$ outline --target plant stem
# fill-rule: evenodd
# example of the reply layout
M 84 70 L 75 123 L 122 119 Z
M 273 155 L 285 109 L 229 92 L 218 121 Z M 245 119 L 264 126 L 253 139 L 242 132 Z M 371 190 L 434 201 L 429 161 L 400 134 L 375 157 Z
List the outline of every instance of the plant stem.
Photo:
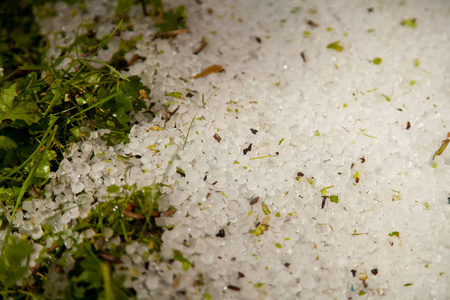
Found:
M 55 124 L 58 118 L 52 118 L 49 126 L 44 136 L 41 141 L 36 150 L 40 152 L 36 160 L 35 161 L 31 171 L 28 175 L 23 185 L 20 190 L 19 194 L 17 198 L 15 206 L 12 213 L 2 246 L 1 255 L 3 255 L 6 249 L 13 224 L 13 222 L 16 213 L 29 186 L 30 185 L 36 171 L 39 166 L 41 161 L 46 154 L 46 150 L 49 148 L 58 129 L 58 125 Z M 35 156 L 36 152 L 28 158 Z M 42 147 L 44 148 L 42 151 Z
M 206 101 L 204 101 L 204 93 L 202 96 L 202 103 L 203 103 L 197 111 L 192 119 L 189 127 L 188 130 L 183 146 L 182 150 L 184 150 L 192 125 L 197 115 L 201 109 L 202 108 L 204 107 L 209 100 L 221 87 L 219 87 L 208 97 Z

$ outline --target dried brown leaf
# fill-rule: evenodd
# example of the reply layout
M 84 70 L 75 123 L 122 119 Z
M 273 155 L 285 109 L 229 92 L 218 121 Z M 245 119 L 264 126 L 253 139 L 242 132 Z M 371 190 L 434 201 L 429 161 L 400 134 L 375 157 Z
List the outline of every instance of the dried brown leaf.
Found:
M 212 73 L 217 73 L 225 70 L 224 69 L 221 65 L 213 65 L 208 67 L 201 72 L 193 76 L 190 77 L 193 78 L 198 78 L 206 76 Z

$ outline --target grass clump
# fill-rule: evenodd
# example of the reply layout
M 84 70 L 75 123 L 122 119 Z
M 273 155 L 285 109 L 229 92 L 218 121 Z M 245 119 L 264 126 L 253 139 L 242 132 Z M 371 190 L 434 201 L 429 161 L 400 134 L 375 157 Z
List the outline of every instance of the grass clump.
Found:
M 80 26 L 83 30 L 69 46 L 61 48 L 61 55 L 52 61 L 46 61 L 47 40 L 41 35 L 33 14 L 40 11 L 41 17 L 53 15 L 47 4 L 55 2 L 36 1 L 32 3 L 19 0 L 14 7 L 10 1 L 0 3 L 0 29 L 2 36 L 0 42 L 0 229 L 7 234 L 2 241 L 0 264 L 0 294 L 2 298 L 25 299 L 57 298 L 72 299 L 121 299 L 134 298 L 137 292 L 123 287 L 124 276 L 117 275 L 118 268 L 124 274 L 124 266 L 119 268 L 121 256 L 125 254 L 125 246 L 132 241 L 149 245 L 146 255 L 160 251 L 162 228 L 156 225 L 155 220 L 160 214 L 157 200 L 161 195 L 162 184 L 154 184 L 139 190 L 134 186 L 111 186 L 107 189 L 111 196 L 107 200 L 97 199 L 89 206 L 93 208 L 87 218 L 73 220 L 68 230 L 56 232 L 48 219 L 41 224 L 43 236 L 33 242 L 30 237 L 19 237 L 12 223 L 24 200 L 43 196 L 43 189 L 51 172 L 56 171 L 67 147 L 90 136 L 92 131 L 99 131 L 102 139 L 109 145 L 129 142 L 128 136 L 130 128 L 129 114 L 134 111 L 150 110 L 149 99 L 150 89 L 142 84 L 139 76 L 124 77 L 119 71 L 129 66 L 123 56 L 135 47 L 140 37 L 127 41 L 121 40 L 117 51 L 108 63 L 95 58 L 99 51 L 108 47 L 109 40 L 121 30 L 133 30 L 131 25 L 118 21 L 115 31 L 100 39 L 96 38 L 95 23 L 84 22 Z M 167 21 L 161 5 L 161 29 L 166 21 L 177 27 L 182 26 L 184 10 L 180 8 Z M 82 8 L 83 1 L 72 0 L 68 4 L 79 3 Z M 94 233 L 88 238 L 86 232 Z

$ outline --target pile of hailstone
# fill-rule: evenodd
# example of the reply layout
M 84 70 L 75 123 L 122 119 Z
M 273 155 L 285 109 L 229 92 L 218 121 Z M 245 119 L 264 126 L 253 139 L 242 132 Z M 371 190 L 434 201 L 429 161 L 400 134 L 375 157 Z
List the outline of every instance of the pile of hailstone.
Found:
M 443 0 L 421 1 L 261 1 L 189 1 L 165 2 L 166 8 L 185 4 L 189 31 L 171 39 L 152 39 L 156 32 L 151 17 L 143 17 L 137 6 L 130 13 L 135 26 L 129 37 L 142 36 L 136 51 L 127 54 L 126 59 L 136 54 L 147 59 L 134 64 L 124 75 L 139 75 L 152 90 L 151 96 L 161 114 L 153 119 L 144 112 L 134 114 L 129 144 L 109 147 L 100 139 L 101 132 L 94 132 L 89 139 L 72 147 L 47 188 L 47 198 L 25 203 L 15 222 L 21 233 L 37 238 L 42 236 L 41 224 L 48 221 L 55 230 L 64 232 L 68 249 L 90 233 L 74 234 L 69 225 L 71 220 L 88 216 L 93 198 L 106 199 L 108 186 L 130 184 L 142 187 L 158 182 L 166 184 L 159 209 L 177 208 L 175 214 L 158 218 L 158 225 L 174 227 L 162 235 L 161 261 L 145 254 L 149 246 L 135 242 L 127 245 L 121 268 L 129 278 L 125 284 L 135 289 L 139 299 L 346 299 L 365 295 L 370 299 L 385 297 L 392 299 L 443 299 L 450 294 L 450 152 L 431 158 L 450 129 L 450 30 L 450 2 Z M 98 32 L 99 37 L 115 28 L 108 20 L 116 2 L 97 0 L 88 3 L 87 18 L 102 17 Z M 56 18 L 46 24 L 48 31 L 62 27 L 72 37 L 83 16 L 66 21 L 71 9 L 61 4 Z M 212 65 L 221 65 L 225 71 L 198 78 L 190 78 Z M 175 251 L 179 250 L 191 264 L 187 271 L 179 261 L 168 264 Z M 209 40 L 207 46 L 197 54 L 193 54 L 203 39 Z M 181 99 L 166 95 L 174 91 L 182 93 Z M 100 54 L 104 59 L 113 53 L 111 49 Z M 125 163 L 118 156 L 134 157 Z M 178 108 L 169 120 L 166 113 Z M 203 105 L 202 94 L 211 99 Z

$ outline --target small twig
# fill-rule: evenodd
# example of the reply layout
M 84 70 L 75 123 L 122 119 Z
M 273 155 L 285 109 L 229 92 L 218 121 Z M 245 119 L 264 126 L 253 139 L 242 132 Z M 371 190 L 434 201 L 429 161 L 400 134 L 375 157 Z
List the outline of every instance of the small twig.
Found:
M 186 33 L 190 32 L 189 29 L 178 29 L 180 30 L 175 30 L 166 32 L 158 33 L 155 36 L 155 38 L 163 38 L 172 37 L 177 35 L 181 33 Z
M 207 45 L 208 44 L 205 38 L 203 36 L 201 43 L 201 45 L 192 53 L 196 55 L 202 51 Z
M 175 114 L 180 107 L 180 105 L 178 105 L 172 112 L 168 111 L 166 112 L 166 116 L 164 124 L 164 128 L 165 130 L 166 123 L 170 120 L 171 116 Z
M 442 141 L 442 143 L 440 147 L 434 154 L 432 159 L 434 160 L 436 156 L 441 155 L 445 150 L 450 142 L 450 132 L 449 132 L 446 139 Z
M 189 134 L 193 123 L 197 115 L 201 109 L 202 108 L 204 107 L 209 100 L 221 87 L 219 87 L 208 97 L 206 101 L 204 99 L 204 93 L 202 96 L 202 103 L 203 103 L 197 111 L 191 121 L 190 124 L 185 140 L 183 146 L 182 150 L 184 150 Z

